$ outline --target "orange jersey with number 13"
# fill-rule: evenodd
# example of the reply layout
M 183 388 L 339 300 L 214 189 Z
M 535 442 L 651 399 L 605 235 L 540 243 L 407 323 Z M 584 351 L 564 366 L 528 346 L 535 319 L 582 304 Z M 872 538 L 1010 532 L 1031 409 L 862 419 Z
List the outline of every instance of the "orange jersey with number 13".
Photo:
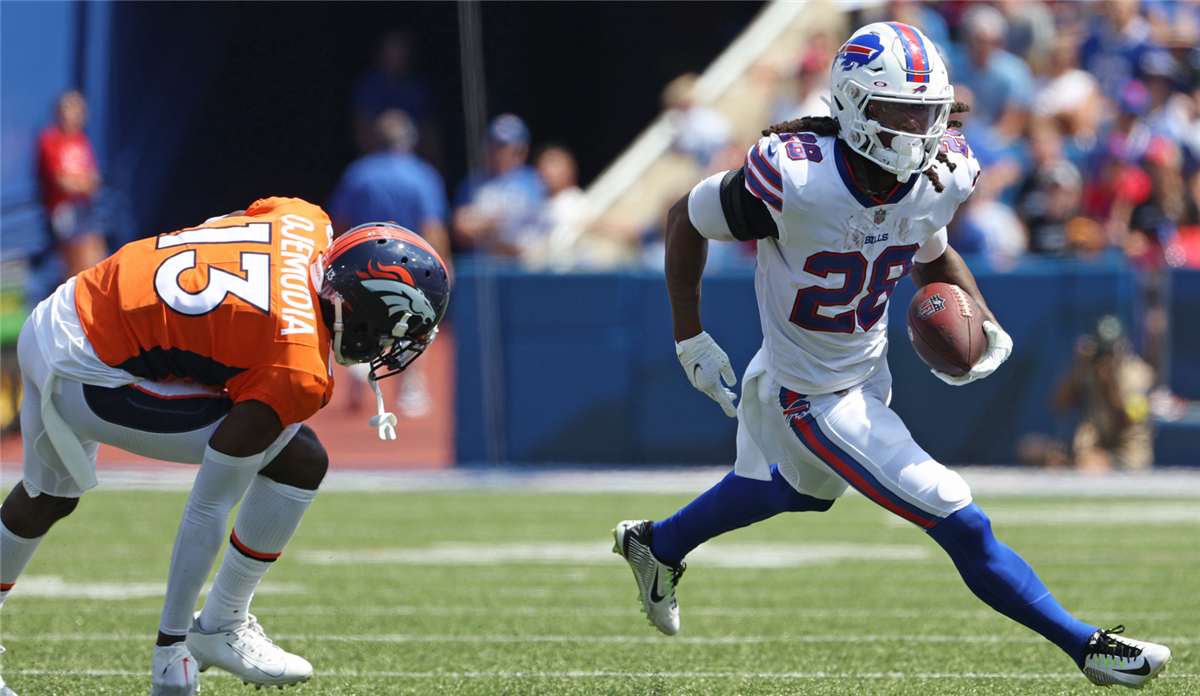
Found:
M 327 214 L 319 207 L 295 198 L 270 198 L 255 201 L 243 216 L 220 218 L 199 226 L 131 243 L 97 266 L 76 276 L 75 300 L 82 327 L 102 362 L 151 381 L 185 377 L 205 385 L 225 387 L 233 401 L 258 400 L 274 408 L 285 426 L 307 420 L 332 396 L 333 382 L 329 367 L 329 332 L 323 322 L 309 273 L 309 263 L 331 243 L 332 231 Z

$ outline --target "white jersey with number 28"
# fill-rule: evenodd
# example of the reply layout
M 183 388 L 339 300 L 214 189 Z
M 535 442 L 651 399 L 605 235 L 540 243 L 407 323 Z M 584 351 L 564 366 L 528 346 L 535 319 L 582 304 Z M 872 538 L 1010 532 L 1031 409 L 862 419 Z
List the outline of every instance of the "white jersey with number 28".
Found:
M 980 169 L 964 138 L 957 131 L 948 131 L 941 146 L 955 170 L 940 162 L 933 164 L 944 188 L 940 194 L 926 175 L 916 174 L 882 198 L 871 198 L 855 185 L 841 140 L 807 133 L 772 134 L 759 140 L 749 151 L 744 168 L 746 187 L 766 204 L 778 228 L 778 239 L 770 237 L 758 241 L 756 289 L 764 338 L 763 352 L 768 373 L 780 384 L 800 394 L 814 395 L 838 391 L 866 381 L 883 367 L 887 350 L 888 301 L 897 283 L 910 273 L 914 259 L 925 262 L 934 260 L 947 248 L 945 227 L 973 189 Z

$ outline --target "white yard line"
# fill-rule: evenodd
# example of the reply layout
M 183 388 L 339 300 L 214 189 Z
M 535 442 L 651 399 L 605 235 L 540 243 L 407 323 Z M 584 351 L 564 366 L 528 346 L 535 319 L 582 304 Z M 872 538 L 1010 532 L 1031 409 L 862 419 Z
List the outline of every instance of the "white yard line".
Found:
M 815 672 L 811 673 L 727 672 L 632 672 L 572 670 L 566 671 L 533 671 L 405 672 L 340 670 L 336 671 L 315 671 L 314 677 L 370 679 L 388 678 L 437 679 L 537 679 L 624 678 L 647 679 L 773 679 L 792 680 L 823 679 L 866 680 L 898 680 L 902 679 L 947 680 L 999 679 L 1040 680 L 1081 679 L 1080 673 L 1052 673 L 1040 674 L 1018 673 L 916 673 L 888 672 L 852 674 Z M 145 677 L 149 672 L 128 670 L 7 670 L 8 675 L 43 676 Z M 1160 674 L 1159 679 L 1198 679 L 1200 674 L 1167 673 Z M 220 671 L 206 672 L 204 679 L 215 677 L 234 678 L 231 674 Z
M 299 562 L 316 565 L 402 564 L 411 565 L 450 565 L 455 566 L 507 564 L 586 565 L 602 566 L 620 564 L 620 560 L 610 552 L 613 545 L 607 541 L 587 542 L 542 542 L 504 543 L 437 542 L 423 547 L 402 547 L 367 549 L 299 550 L 294 556 Z M 699 547 L 689 555 L 689 562 L 719 568 L 790 568 L 828 564 L 850 560 L 862 562 L 922 562 L 932 557 L 931 551 L 926 547 L 882 544 L 832 543 L 747 543 L 737 544 L 717 542 Z
M 1158 501 L 1133 501 L 1111 502 L 1102 505 L 1090 504 L 1078 504 L 1062 505 L 1053 503 L 1036 506 L 1009 507 L 1004 503 L 986 506 L 985 512 L 995 525 L 1007 527 L 1029 526 L 1038 527 L 1065 526 L 1091 526 L 1107 524 L 1119 519 L 1122 526 L 1159 526 L 1200 525 L 1200 505 L 1195 501 Z M 885 518 L 888 525 L 894 527 L 912 526 L 908 522 L 897 516 L 890 515 Z
M 636 615 L 635 602 L 630 601 L 628 607 L 605 608 L 520 606 L 461 606 L 329 607 L 272 607 L 261 612 L 264 617 L 299 616 L 356 617 L 365 616 L 398 617 L 497 616 L 562 617 L 616 617 Z M 989 610 L 968 611 L 899 609 L 813 609 L 798 607 L 750 609 L 702 608 L 690 606 L 686 610 L 688 617 L 754 618 L 792 617 L 810 619 L 923 619 L 936 618 L 950 620 L 991 621 L 1007 624 L 1011 621 L 999 613 Z M 1157 621 L 1178 620 L 1200 615 L 1190 611 L 1162 612 L 1124 612 L 1118 613 L 1082 611 L 1091 620 L 1106 624 L 1135 621 Z M 27 616 L 49 613 L 61 614 L 61 605 L 42 602 L 37 606 L 22 605 L 18 611 Z M 161 612 L 161 606 L 122 607 L 121 614 L 125 616 L 158 616 Z
M 986 644 L 991 643 L 1044 643 L 1045 639 L 1034 636 L 1019 636 L 866 635 L 726 636 L 715 637 L 617 636 L 557 635 L 438 635 L 404 634 L 315 635 L 305 634 L 278 634 L 271 637 L 277 641 L 343 642 L 352 643 L 456 643 L 479 644 L 546 643 L 662 644 L 723 645 L 785 643 L 944 643 Z M 19 641 L 56 642 L 89 642 L 152 641 L 156 636 L 152 634 L 79 634 L 7 634 L 5 639 L 10 645 Z M 1186 637 L 1163 637 L 1149 636 L 1142 639 L 1172 646 L 1200 644 L 1200 638 Z
M 166 583 L 120 582 L 67 582 L 60 576 L 25 575 L 20 580 L 20 596 L 45 599 L 82 599 L 104 601 L 119 601 L 149 597 L 162 597 L 166 590 Z M 268 582 L 257 588 L 255 594 L 309 594 L 305 585 L 297 583 Z M 201 596 L 206 595 L 211 591 L 212 583 L 205 583 L 201 589 Z
M 641 467 L 569 468 L 540 467 L 468 468 L 393 471 L 332 469 L 321 486 L 324 492 L 510 491 L 563 494 L 568 493 L 695 494 L 706 490 L 728 473 L 730 467 Z M 954 467 L 970 485 L 975 495 L 993 497 L 1160 497 L 1180 499 L 1200 499 L 1200 467 L 1165 468 L 1142 473 L 1115 473 L 1099 476 L 1070 471 L 1050 471 L 1017 467 L 979 467 Z M 118 465 L 105 465 L 99 471 L 100 490 L 190 490 L 197 468 L 178 465 L 163 465 L 162 469 L 144 466 L 123 468 Z M 19 479 L 20 467 L 5 461 L 0 487 L 12 487 Z

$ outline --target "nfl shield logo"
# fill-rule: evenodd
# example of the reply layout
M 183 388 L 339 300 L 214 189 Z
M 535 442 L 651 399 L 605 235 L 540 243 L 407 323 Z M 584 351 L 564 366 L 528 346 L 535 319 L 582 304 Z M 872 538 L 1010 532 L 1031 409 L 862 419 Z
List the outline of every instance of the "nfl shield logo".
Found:
M 886 220 L 887 211 L 882 209 L 877 209 L 874 213 L 874 225 L 880 225 Z
M 923 320 L 927 320 L 935 314 L 945 309 L 945 300 L 938 294 L 934 294 L 920 303 L 917 311 L 919 319 Z

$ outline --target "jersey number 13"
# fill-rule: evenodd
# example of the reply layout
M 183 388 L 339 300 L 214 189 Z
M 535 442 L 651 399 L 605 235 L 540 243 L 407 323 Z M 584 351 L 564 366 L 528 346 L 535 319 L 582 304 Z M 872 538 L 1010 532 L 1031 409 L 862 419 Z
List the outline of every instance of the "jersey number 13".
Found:
M 213 311 L 231 295 L 264 312 L 269 314 L 271 296 L 270 277 L 271 253 L 243 251 L 239 254 L 242 276 L 208 265 L 208 284 L 198 293 L 189 292 L 180 285 L 179 278 L 183 272 L 197 267 L 197 249 L 188 249 L 172 255 L 162 262 L 155 273 L 155 289 L 162 301 L 174 311 L 189 316 L 200 316 Z M 161 249 L 184 245 L 199 246 L 226 244 L 261 244 L 269 246 L 271 242 L 271 223 L 263 222 L 232 227 L 199 228 L 158 236 L 156 248 Z

